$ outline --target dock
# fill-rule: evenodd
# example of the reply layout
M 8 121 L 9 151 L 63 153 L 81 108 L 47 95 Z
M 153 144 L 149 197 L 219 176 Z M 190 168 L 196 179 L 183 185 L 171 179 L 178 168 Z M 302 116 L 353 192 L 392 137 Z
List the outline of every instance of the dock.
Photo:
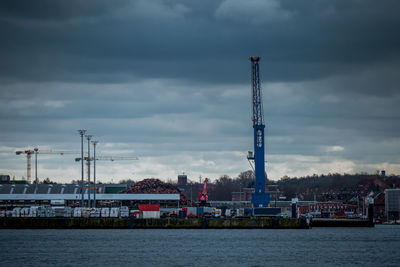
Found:
M 127 218 L 0 218 L 0 229 L 310 229 L 310 224 L 304 219 L 299 219 L 272 217 L 254 218 L 171 218 L 149 219 L 138 219 L 131 217 Z
M 366 219 L 340 219 L 320 218 L 314 218 L 311 223 L 311 227 L 374 227 L 374 224 L 372 220 Z

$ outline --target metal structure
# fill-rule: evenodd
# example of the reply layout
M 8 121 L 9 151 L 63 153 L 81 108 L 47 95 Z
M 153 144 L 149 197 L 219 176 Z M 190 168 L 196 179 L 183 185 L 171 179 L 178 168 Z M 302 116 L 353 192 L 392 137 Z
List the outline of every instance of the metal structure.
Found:
M 37 171 L 37 155 L 39 150 L 38 148 L 34 148 L 35 154 L 35 177 L 36 191 L 37 191 L 38 178 Z
M 99 160 L 107 160 L 111 161 L 120 160 L 138 160 L 138 157 L 122 157 L 102 156 L 98 157 L 95 153 L 96 145 L 99 141 L 93 141 L 94 151 L 94 156 L 89 159 L 89 157 L 85 157 L 83 158 L 86 162 L 88 178 L 88 198 L 90 202 L 90 198 L 89 194 L 91 194 L 90 175 L 90 161 L 93 161 L 94 165 L 94 191 L 93 195 L 94 201 L 94 206 L 92 207 L 96 207 L 96 161 Z M 83 163 L 82 158 L 75 158 L 76 163 L 77 162 L 81 161 L 83 167 Z
M 84 164 L 82 160 L 81 169 L 81 207 L 84 207 L 84 190 L 83 192 L 84 184 Z M 85 135 L 86 131 L 87 130 L 78 130 L 79 135 L 80 133 L 81 139 L 81 158 L 83 158 L 83 136 Z
M 90 160 L 88 160 L 87 162 L 88 166 L 87 171 L 88 169 L 88 206 L 90 209 L 91 205 L 91 201 L 90 197 L 91 193 L 90 182 Z M 90 141 L 93 136 L 91 135 L 86 135 L 85 137 L 87 138 L 88 144 L 88 149 L 87 154 L 88 152 L 88 158 L 90 159 Z
M 16 151 L 16 155 L 26 154 L 27 158 L 27 180 L 29 184 L 31 181 L 31 157 L 33 153 L 35 156 L 35 183 L 37 184 L 39 183 L 38 179 L 37 170 L 37 154 L 57 154 L 61 155 L 68 154 L 76 154 L 79 152 L 73 151 L 66 151 L 46 150 L 39 150 L 38 148 L 34 148 L 33 150 L 30 149 L 22 151 Z
M 93 207 L 96 208 L 96 176 L 96 145 L 97 145 L 99 141 L 92 141 L 93 147 L 93 172 L 94 188 Z
M 252 99 L 252 109 L 253 115 L 252 117 L 254 133 L 254 155 L 250 151 L 247 158 L 254 161 L 255 183 L 255 191 L 252 195 L 251 204 L 252 202 L 253 207 L 268 207 L 269 201 L 269 194 L 265 192 L 265 176 L 264 133 L 265 126 L 264 121 L 263 108 L 262 93 L 260 83 L 259 65 L 260 57 L 254 56 L 250 57 L 251 65 Z
M 122 160 L 137 160 L 140 158 L 136 157 L 123 157 L 105 156 L 96 156 L 96 161 L 99 160 L 107 160 L 111 161 Z M 76 163 L 77 162 L 81 161 L 81 158 L 75 158 Z M 88 157 L 84 157 L 84 160 L 87 161 L 88 161 Z M 94 157 L 92 157 L 91 156 L 90 161 L 93 161 L 94 159 Z
M 200 205 L 202 206 L 206 206 L 207 204 L 208 199 L 208 195 L 207 188 L 208 178 L 205 178 L 204 183 L 203 189 L 200 193 L 199 191 L 199 197 Z
M 35 151 L 33 150 L 27 149 L 29 150 L 21 151 L 16 151 L 16 155 L 26 154 L 27 158 L 27 182 L 30 183 L 31 181 L 31 155 L 35 153 Z

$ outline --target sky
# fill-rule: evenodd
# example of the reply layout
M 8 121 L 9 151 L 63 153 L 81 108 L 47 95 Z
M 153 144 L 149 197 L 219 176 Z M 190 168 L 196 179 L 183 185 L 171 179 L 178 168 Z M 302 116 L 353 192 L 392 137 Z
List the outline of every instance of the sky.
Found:
M 96 179 L 106 182 L 128 179 L 139 180 L 150 177 L 175 180 L 183 171 L 191 181 L 198 181 L 200 176 L 214 180 L 225 174 L 233 177 L 251 168 L 246 157 L 248 151 L 253 149 L 253 131 L 251 119 L 251 78 L 249 56 L 261 56 L 260 67 L 266 128 L 266 170 L 269 179 L 317 174 L 374 172 L 385 169 L 388 174 L 400 174 L 400 107 L 400 26 L 400 1 L 350 0 L 318 0 L 300 1 L 278 0 L 205 0 L 201 1 L 145 0 L 107 0 L 65 1 L 54 0 L 22 1 L 2 0 L 0 5 L 0 173 L 19 179 L 27 176 L 25 155 L 15 155 L 17 150 L 38 148 L 42 150 L 71 151 L 78 154 L 38 154 L 38 180 L 48 177 L 58 183 L 81 178 L 81 165 L 73 160 L 80 155 L 81 141 L 77 129 L 86 129 L 98 142 L 96 155 L 107 157 L 138 157 L 139 160 L 96 161 Z

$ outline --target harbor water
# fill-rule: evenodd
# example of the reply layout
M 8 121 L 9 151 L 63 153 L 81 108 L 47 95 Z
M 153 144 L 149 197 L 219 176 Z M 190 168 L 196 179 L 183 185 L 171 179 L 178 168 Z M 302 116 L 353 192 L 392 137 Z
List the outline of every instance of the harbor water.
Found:
M 160 229 L 106 230 L 0 230 L 0 266 L 140 266 L 339 266 L 400 266 L 400 225 L 380 225 L 373 228 L 315 228 L 307 230 L 215 230 L 211 229 L 199 230 L 167 230 Z

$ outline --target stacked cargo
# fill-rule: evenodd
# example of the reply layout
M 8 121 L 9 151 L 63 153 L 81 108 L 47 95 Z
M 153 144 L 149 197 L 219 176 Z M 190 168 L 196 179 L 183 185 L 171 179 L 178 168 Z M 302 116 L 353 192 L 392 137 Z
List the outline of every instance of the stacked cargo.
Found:
M 179 218 L 183 218 L 186 217 L 186 211 L 182 209 L 183 210 L 179 210 L 178 212 L 178 216 Z
M 186 210 L 186 216 L 191 217 L 197 217 L 198 214 L 199 216 L 199 212 L 202 212 L 202 209 L 199 209 L 195 207 L 187 207 Z
M 20 216 L 21 217 L 29 217 L 30 208 L 26 207 L 22 208 L 21 207 Z
M 230 209 L 226 209 L 225 212 L 225 217 L 231 217 L 231 210 Z
M 160 204 L 140 204 L 137 211 L 136 209 L 130 210 L 128 206 L 109 208 L 90 208 L 55 206 L 51 207 L 47 206 L 17 207 L 10 211 L 8 211 L 10 217 L 69 217 L 100 218 L 100 217 L 107 218 L 127 218 L 131 216 L 135 218 L 144 218 L 177 217 L 181 218 L 188 217 L 196 218 L 207 217 L 219 217 L 223 216 L 228 217 L 239 217 L 248 216 L 246 209 L 219 209 L 211 207 L 185 207 L 180 209 L 174 208 L 160 208 Z M 0 211 L 0 217 L 4 217 L 7 216 L 7 211 Z
M 107 218 L 105 217 L 110 217 L 110 209 L 108 208 L 102 208 L 101 211 L 101 217 Z
M 110 217 L 118 218 L 119 216 L 119 210 L 120 212 L 119 208 L 111 208 L 110 213 Z
M 99 218 L 101 213 L 101 209 L 99 208 L 91 208 L 90 213 L 90 217 L 95 218 Z
M 141 216 L 141 218 L 146 218 L 144 219 L 151 218 L 159 219 L 160 217 L 159 205 L 155 205 L 147 204 L 149 205 L 143 204 L 141 205 L 139 205 L 139 209 Z
M 73 213 L 73 217 L 82 217 L 82 208 L 78 207 L 76 207 L 75 209 L 74 207 Z
M 198 217 L 202 217 L 204 213 L 204 207 L 197 207 L 197 215 Z
M 221 209 L 216 209 L 216 208 L 212 210 L 212 216 L 215 217 L 221 217 L 222 211 Z
M 134 217 L 135 218 L 140 218 L 140 211 L 135 209 L 134 210 L 130 210 L 130 216 Z
M 139 182 L 138 182 L 129 188 L 127 189 L 125 193 L 132 194 L 180 194 L 180 205 L 183 206 L 189 205 L 191 202 L 190 200 L 186 199 L 186 197 L 181 193 L 179 189 L 172 185 L 173 184 L 163 182 L 158 179 L 145 179 Z
M 40 206 L 39 208 L 38 206 L 37 213 L 37 217 L 46 217 L 46 207 L 42 206 Z
M 65 211 L 65 207 L 52 207 L 52 210 L 54 214 L 54 217 L 64 217 Z
M 237 209 L 231 209 L 231 215 L 232 217 L 236 217 L 237 215 Z
M 72 217 L 73 209 L 70 207 L 65 207 L 65 210 L 64 217 L 69 217 L 67 218 Z
M 55 217 L 55 214 L 52 208 L 53 207 L 46 207 L 46 217 Z
M 20 217 L 20 214 L 21 208 L 17 207 L 13 209 L 12 217 Z
M 239 208 L 237 214 L 238 217 L 244 217 L 245 215 L 244 208 Z
M 178 215 L 178 209 L 174 208 L 160 208 L 160 216 L 163 217 L 177 217 Z
M 37 217 L 37 213 L 38 207 L 34 206 L 33 206 L 31 207 L 30 208 L 29 217 Z
M 182 210 L 186 211 L 186 216 L 189 217 L 197 217 L 198 213 L 197 212 L 197 208 L 195 207 L 187 207 Z
M 91 209 L 89 208 L 82 208 L 82 217 L 87 218 L 89 218 L 90 217 Z
M 204 207 L 203 210 L 203 216 L 207 216 L 211 217 L 213 213 L 213 208 L 211 207 Z
M 129 208 L 126 206 L 122 206 L 120 210 L 120 216 L 121 218 L 125 218 L 129 217 Z

